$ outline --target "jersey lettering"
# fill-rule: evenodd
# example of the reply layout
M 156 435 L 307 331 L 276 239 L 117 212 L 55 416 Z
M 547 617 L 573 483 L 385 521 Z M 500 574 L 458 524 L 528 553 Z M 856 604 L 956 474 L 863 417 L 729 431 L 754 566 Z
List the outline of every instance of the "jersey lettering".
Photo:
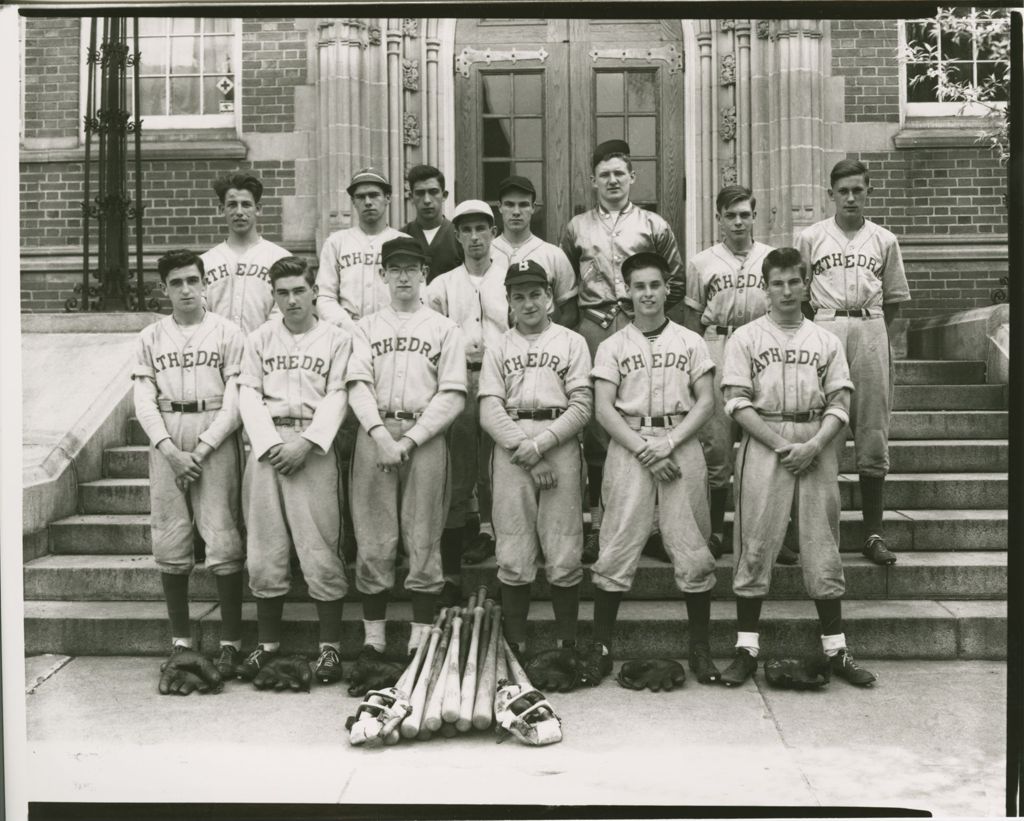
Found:
M 326 378 L 328 369 L 327 363 L 323 358 L 304 355 L 292 354 L 269 356 L 263 358 L 263 374 L 267 375 L 275 371 L 286 370 L 301 370 L 310 372 Z
M 222 358 L 220 352 L 214 351 L 201 350 L 194 353 L 190 351 L 180 354 L 176 352 L 165 353 L 154 357 L 154 371 L 158 373 L 169 368 L 211 367 L 219 369 L 222 364 Z
M 554 354 L 531 351 L 524 355 L 518 354 L 505 358 L 502 365 L 503 373 L 506 376 L 529 369 L 540 368 L 549 368 L 557 374 L 563 381 L 568 371 L 568 365 L 562 366 L 560 357 Z
M 706 294 L 706 301 L 710 301 L 718 293 L 726 289 L 734 289 L 741 290 L 745 288 L 756 288 L 764 289 L 762 276 L 754 273 L 738 274 L 737 275 L 729 274 L 718 275 L 708 284 Z
M 877 258 L 863 254 L 843 254 L 838 251 L 815 260 L 812 266 L 812 275 L 817 276 L 833 268 L 841 268 L 850 269 L 855 268 L 866 269 L 876 276 L 880 276 L 882 262 Z
M 788 348 L 784 350 L 777 347 L 769 347 L 751 357 L 751 376 L 755 376 L 765 370 L 770 364 L 777 363 L 793 365 L 810 365 L 816 368 L 820 374 L 824 374 L 824 368 L 819 366 L 821 362 L 820 352 Z
M 245 265 L 239 263 L 234 273 L 236 276 L 257 277 L 269 283 L 269 267 L 258 263 L 252 263 Z M 229 266 L 225 263 L 206 271 L 204 278 L 204 282 L 207 286 L 213 283 L 224 279 L 232 275 Z
M 382 257 L 380 251 L 374 254 L 358 251 L 354 251 L 349 253 L 339 255 L 336 260 L 335 265 L 336 272 L 340 274 L 341 270 L 348 267 L 361 264 L 365 265 L 372 264 L 381 265 L 382 261 Z
M 651 369 L 673 369 L 685 371 L 690 361 L 687 355 L 670 351 L 668 352 L 652 352 L 651 357 Z M 646 368 L 646 359 L 641 353 L 624 358 L 619 364 L 619 371 L 621 376 L 626 376 L 631 372 Z
M 430 343 L 417 337 L 398 336 L 376 341 L 370 343 L 374 359 L 390 353 L 399 352 L 419 353 L 435 366 L 439 363 L 440 351 L 432 353 L 433 349 Z

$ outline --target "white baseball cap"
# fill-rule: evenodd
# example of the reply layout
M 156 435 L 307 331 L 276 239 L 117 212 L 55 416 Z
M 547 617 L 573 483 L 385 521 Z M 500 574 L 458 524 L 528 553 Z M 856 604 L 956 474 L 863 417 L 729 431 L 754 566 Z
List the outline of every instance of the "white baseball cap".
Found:
M 456 206 L 452 220 L 453 223 L 457 224 L 461 218 L 473 215 L 477 215 L 485 217 L 493 226 L 494 222 L 494 215 L 490 205 L 484 201 L 476 199 L 470 199 L 463 201 Z

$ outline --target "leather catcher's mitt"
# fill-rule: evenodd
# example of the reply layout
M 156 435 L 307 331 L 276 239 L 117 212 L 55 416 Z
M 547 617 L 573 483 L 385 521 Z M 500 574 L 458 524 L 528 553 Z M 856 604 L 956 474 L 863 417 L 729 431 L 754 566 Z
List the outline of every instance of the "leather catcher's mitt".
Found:
M 219 693 L 223 688 L 222 678 L 212 661 L 192 649 L 178 648 L 172 654 L 161 666 L 161 677 L 159 683 L 159 694 L 187 695 L 195 691 L 202 693 Z
M 820 663 L 806 659 L 785 658 L 768 660 L 764 664 L 765 677 L 769 685 L 781 689 L 806 690 L 820 689 L 829 683 L 828 669 Z
M 624 662 L 621 666 L 617 678 L 618 683 L 624 687 L 635 690 L 648 689 L 654 692 L 674 690 L 685 682 L 686 675 L 683 667 L 678 663 L 669 659 L 643 659 Z
M 296 655 L 276 656 L 268 661 L 253 679 L 253 684 L 257 689 L 282 691 L 287 689 L 309 692 L 312 679 L 312 673 L 308 661 L 303 657 Z
M 582 684 L 583 671 L 581 667 L 581 660 L 574 648 L 554 648 L 537 653 L 525 665 L 525 670 L 532 684 L 540 691 L 569 692 Z
M 365 645 L 354 664 L 350 666 L 348 679 L 349 685 L 347 691 L 350 696 L 362 697 L 372 690 L 384 690 L 394 687 L 403 674 L 405 667 L 401 664 L 387 660 L 384 655 Z

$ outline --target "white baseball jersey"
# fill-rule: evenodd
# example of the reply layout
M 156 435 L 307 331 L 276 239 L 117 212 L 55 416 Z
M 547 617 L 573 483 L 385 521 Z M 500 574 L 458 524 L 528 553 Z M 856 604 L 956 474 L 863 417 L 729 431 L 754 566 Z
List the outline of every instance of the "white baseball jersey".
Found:
M 485 347 L 498 344 L 502 336 L 508 329 L 508 305 L 504 282 L 509 264 L 506 257 L 500 253 L 493 253 L 489 269 L 481 276 L 470 275 L 464 264 L 437 277 L 427 287 L 426 304 L 434 310 L 450 318 L 461 328 L 468 362 L 482 362 Z
M 535 236 L 519 246 L 513 247 L 504 236 L 500 236 L 492 242 L 492 249 L 496 249 L 508 257 L 508 267 L 523 260 L 532 260 L 538 263 L 547 273 L 554 299 L 554 305 L 560 305 L 578 294 L 575 273 L 564 251 L 556 245 L 546 242 Z
M 382 274 L 381 248 L 385 241 L 408 235 L 388 226 L 380 234 L 368 235 L 357 225 L 331 233 L 321 251 L 316 283 L 318 287 L 317 312 L 320 317 L 351 332 L 356 321 L 390 304 L 390 293 Z
M 768 307 L 762 274 L 763 260 L 773 247 L 755 241 L 744 257 L 736 256 L 725 243 L 719 242 L 695 255 L 687 265 L 685 302 L 692 309 L 701 313 L 701 322 L 708 326 L 738 327 L 766 313 Z
M 844 310 L 879 307 L 883 304 L 908 301 L 910 296 L 900 249 L 894 234 L 867 219 L 852 239 L 848 239 L 833 217 L 808 226 L 798 237 L 797 247 L 808 266 L 810 278 L 810 303 L 816 309 Z
M 680 325 L 670 321 L 657 339 L 650 340 L 632 323 L 618 331 L 599 345 L 591 375 L 596 379 L 603 379 L 618 386 L 615 407 L 623 416 L 660 416 L 685 413 L 692 409 L 696 401 L 692 386 L 699 377 L 715 369 L 706 345 L 699 335 Z
M 737 329 L 726 343 L 722 387 L 739 387 L 749 391 L 749 401 L 731 399 L 726 410 L 748 406 L 767 413 L 792 413 L 813 410 L 825 411 L 828 407 L 827 395 L 842 388 L 854 389 L 842 344 L 835 335 L 812 322 L 805 320 L 796 328 L 783 328 L 766 315 Z M 848 416 L 841 408 L 836 414 L 845 422 Z
M 157 400 L 192 401 L 212 399 L 221 400 L 222 408 L 213 415 L 208 427 L 199 435 L 199 439 L 215 449 L 239 426 L 236 403 L 223 401 L 227 382 L 240 373 L 244 338 L 237 325 L 208 310 L 199 324 L 191 328 L 183 328 L 169 315 L 144 329 L 139 335 L 136 364 L 132 372 L 133 378 L 152 380 L 156 387 Z M 162 414 L 155 405 L 136 410 L 139 421 L 154 446 L 170 435 Z
M 205 268 L 204 283 L 206 290 L 206 303 L 209 310 L 229 319 L 247 334 L 259 327 L 277 310 L 269 277 L 269 269 L 275 261 L 291 255 L 289 251 L 261 237 L 258 242 L 239 256 L 227 243 L 223 242 L 201 255 Z
M 345 373 L 352 345 L 351 335 L 327 322 L 319 321 L 307 333 L 295 335 L 285 326 L 283 318 L 277 317 L 268 321 L 248 336 L 238 385 L 252 388 L 261 393 L 267 413 L 258 420 L 245 418 L 246 430 L 252 443 L 253 454 L 260 456 L 281 440 L 271 420 L 275 417 L 312 420 L 302 435 L 326 452 L 330 450 L 334 438 L 347 410 L 347 402 L 331 405 L 327 414 L 316 413 L 328 394 L 345 391 Z

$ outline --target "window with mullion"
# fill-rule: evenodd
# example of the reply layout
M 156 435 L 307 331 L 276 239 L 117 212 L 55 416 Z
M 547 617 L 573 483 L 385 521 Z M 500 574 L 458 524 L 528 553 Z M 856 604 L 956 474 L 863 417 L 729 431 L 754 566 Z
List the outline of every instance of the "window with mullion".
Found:
M 610 139 L 623 139 L 629 144 L 631 162 L 637 178 L 632 187 L 630 197 L 632 202 L 657 211 L 660 198 L 659 185 L 659 116 L 656 101 L 656 79 L 654 70 L 644 69 L 598 69 L 594 74 L 595 145 Z

